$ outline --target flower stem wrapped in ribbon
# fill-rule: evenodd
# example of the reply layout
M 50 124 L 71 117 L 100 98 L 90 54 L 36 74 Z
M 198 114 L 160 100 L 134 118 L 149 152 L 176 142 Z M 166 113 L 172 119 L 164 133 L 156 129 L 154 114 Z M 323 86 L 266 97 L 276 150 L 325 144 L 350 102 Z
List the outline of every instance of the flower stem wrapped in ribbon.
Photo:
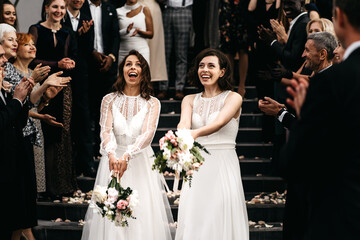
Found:
M 201 150 L 209 154 L 205 147 L 195 141 L 191 135 L 190 130 L 186 129 L 178 129 L 175 133 L 170 130 L 161 138 L 159 142 L 160 146 L 160 150 L 155 156 L 154 165 L 153 163 L 152 169 L 157 170 L 162 173 L 168 168 L 175 170 L 174 192 L 178 190 L 177 188 L 179 177 L 183 177 L 184 181 L 189 181 L 189 185 L 191 186 L 191 182 L 193 171 L 198 171 L 199 167 L 202 165 L 205 160 L 200 151 Z
M 128 218 L 136 219 L 133 215 L 133 211 L 138 203 L 138 195 L 137 191 L 130 188 L 129 187 L 125 189 L 120 186 L 118 174 L 111 174 L 112 178 L 110 182 L 107 187 L 98 185 L 95 188 L 93 192 L 93 201 L 95 201 L 96 208 L 103 217 L 108 217 L 108 219 L 115 223 L 116 226 L 121 226 L 123 227 L 128 226 Z

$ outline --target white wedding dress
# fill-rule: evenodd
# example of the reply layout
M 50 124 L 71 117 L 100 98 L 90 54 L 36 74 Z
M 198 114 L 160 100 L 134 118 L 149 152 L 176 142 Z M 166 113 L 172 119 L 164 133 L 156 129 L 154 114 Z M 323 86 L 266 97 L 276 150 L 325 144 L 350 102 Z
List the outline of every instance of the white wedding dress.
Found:
M 204 163 L 199 169 L 199 171 L 194 171 L 191 188 L 187 182 L 182 188 L 179 205 L 178 222 L 178 228 L 176 234 L 176 240 L 249 240 L 249 230 L 247 212 L 242 183 L 238 157 L 235 150 L 236 138 L 238 132 L 239 118 L 233 119 L 218 131 L 210 135 L 197 138 L 196 141 L 206 147 L 210 154 L 202 153 L 205 159 Z M 196 95 L 193 103 L 192 120 L 192 129 L 197 129 L 206 125 L 215 120 L 224 105 L 224 102 L 230 91 L 225 91 L 220 94 L 212 98 L 203 98 L 200 93 Z
M 145 240 L 172 240 L 169 223 L 173 223 L 171 211 L 164 187 L 163 183 L 161 180 L 162 176 L 157 172 L 152 170 L 153 158 L 154 153 L 150 145 L 157 127 L 160 111 L 160 102 L 152 96 L 148 101 L 140 96 L 133 97 L 118 93 L 110 93 L 103 98 L 101 108 L 101 116 L 100 120 L 101 132 L 101 144 L 100 149 L 102 156 L 95 181 L 95 185 L 107 186 L 109 182 L 109 178 L 110 174 L 109 167 L 108 153 L 114 153 L 118 159 L 126 152 L 130 153 L 130 158 L 128 168 L 120 180 L 123 188 L 130 187 L 134 190 L 137 190 L 139 195 L 139 203 L 136 207 L 133 214 L 137 219 L 129 219 L 129 227 L 120 227 L 111 222 L 107 218 L 103 218 L 95 209 L 89 206 L 85 218 L 85 223 L 82 236 L 82 240 Z

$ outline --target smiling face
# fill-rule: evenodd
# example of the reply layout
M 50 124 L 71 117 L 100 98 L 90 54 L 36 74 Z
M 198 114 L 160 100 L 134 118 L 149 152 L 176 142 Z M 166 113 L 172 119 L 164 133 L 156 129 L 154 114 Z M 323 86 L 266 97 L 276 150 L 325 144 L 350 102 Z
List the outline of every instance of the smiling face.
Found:
M 336 63 L 340 63 L 342 61 L 345 51 L 345 50 L 341 44 L 342 43 L 338 43 L 338 45 L 334 51 L 334 56 L 335 54 L 333 62 Z
M 225 70 L 226 69 L 220 69 L 219 61 L 218 57 L 214 56 L 205 56 L 200 62 L 198 68 L 198 76 L 202 85 L 205 86 L 211 86 L 217 84 L 218 84 L 218 79 L 223 76 L 224 76 Z
M 85 0 L 67 0 L 68 7 L 75 10 L 80 10 L 83 5 Z
M 140 84 L 142 71 L 141 64 L 137 56 L 133 55 L 129 55 L 125 61 L 125 63 L 123 69 L 123 73 L 125 81 L 128 86 L 139 86 Z
M 2 45 L 4 49 L 6 58 L 16 57 L 17 50 L 18 46 L 16 33 L 14 32 L 5 32 L 3 36 L 3 41 Z
M 283 8 L 287 18 L 293 19 L 297 17 L 301 12 L 301 1 L 303 0 L 283 0 Z
M 15 24 L 16 18 L 16 12 L 14 6 L 10 4 L 4 4 L 3 7 L 3 14 L 4 22 L 12 26 L 16 25 Z
M 314 22 L 310 25 L 309 30 L 308 36 L 309 35 L 316 32 L 322 32 L 323 30 L 322 25 L 318 22 Z
M 18 46 L 17 55 L 18 58 L 27 59 L 34 59 L 36 56 L 36 48 L 33 40 L 31 39 L 28 43 L 22 44 L 21 44 Z
M 303 53 L 302 57 L 305 57 L 305 67 L 310 69 L 314 71 L 318 69 L 320 65 L 321 61 L 320 51 L 317 50 L 315 46 L 314 41 L 311 39 L 307 40 L 307 41 L 305 45 L 305 49 Z
M 60 22 L 63 18 L 66 12 L 66 4 L 64 0 L 54 0 L 49 6 L 45 6 L 45 10 L 48 15 L 48 19 L 53 22 Z

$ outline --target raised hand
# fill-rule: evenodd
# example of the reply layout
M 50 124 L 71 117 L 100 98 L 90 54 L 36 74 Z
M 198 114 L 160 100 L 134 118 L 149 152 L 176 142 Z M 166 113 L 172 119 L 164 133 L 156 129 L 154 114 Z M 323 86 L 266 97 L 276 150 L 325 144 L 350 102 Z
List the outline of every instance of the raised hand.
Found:
M 50 115 L 46 114 L 41 114 L 40 113 L 41 117 L 40 119 L 46 123 L 52 126 L 57 127 L 63 127 L 63 124 L 59 122 L 56 121 L 56 118 Z
M 78 32 L 79 36 L 83 35 L 83 34 L 87 33 L 93 24 L 93 20 L 87 21 L 83 20 L 83 25 L 79 28 Z
M 287 87 L 286 89 L 289 94 L 290 94 L 291 98 L 287 98 L 286 100 L 287 104 L 294 108 L 299 119 L 300 115 L 301 109 L 305 100 L 309 83 L 306 79 L 300 78 L 299 81 L 295 80 L 291 80 L 291 86 Z
M 35 82 L 36 83 L 40 82 L 45 79 L 48 75 L 50 71 L 50 66 L 42 66 L 42 63 L 39 63 L 34 69 L 31 76 Z
M 51 75 L 45 80 L 44 84 L 47 84 L 47 86 L 60 87 L 66 87 L 69 82 L 71 81 L 71 77 L 61 77 L 60 75 L 64 73 L 61 71 L 58 72 Z
M 23 102 L 27 96 L 31 91 L 33 87 L 33 85 L 28 79 L 24 77 L 20 82 L 15 88 L 13 96 L 13 98 L 15 98 Z
M 74 68 L 75 68 L 75 61 L 71 60 L 73 59 L 68 58 L 65 58 L 61 59 L 58 63 L 58 67 L 62 69 L 70 70 Z

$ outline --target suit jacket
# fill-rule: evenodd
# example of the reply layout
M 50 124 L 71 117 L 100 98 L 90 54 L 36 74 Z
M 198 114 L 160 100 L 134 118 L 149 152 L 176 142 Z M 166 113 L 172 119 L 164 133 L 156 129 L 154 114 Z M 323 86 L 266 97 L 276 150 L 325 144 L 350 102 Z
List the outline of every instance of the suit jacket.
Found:
M 69 57 L 75 60 L 77 68 L 79 62 L 81 66 L 86 65 L 87 61 L 90 59 L 94 44 L 94 27 L 92 26 L 88 31 L 88 32 L 79 36 L 78 31 L 77 31 L 73 31 L 71 20 L 69 15 L 67 13 L 63 19 L 63 27 L 68 30 L 71 36 Z M 85 14 L 81 12 L 80 14 L 79 23 L 77 29 L 78 30 L 82 27 L 82 21 L 91 21 L 91 16 Z
M 113 5 L 107 2 L 102 1 L 101 10 L 102 8 L 102 23 L 101 23 L 104 52 L 104 54 L 108 55 L 111 53 L 118 59 L 119 45 L 120 47 L 120 41 L 119 24 L 116 10 Z M 89 5 L 88 0 L 85 1 L 81 9 L 81 13 L 83 13 L 88 16 L 92 16 Z
M 360 61 L 360 47 L 343 62 L 332 67 L 321 73 L 317 74 L 311 79 L 306 98 L 301 111 L 301 119 L 295 122 L 290 132 L 288 141 L 281 153 L 281 163 L 284 177 L 290 182 L 302 186 L 303 207 L 306 211 L 305 221 L 306 225 L 303 234 L 304 239 L 358 239 L 358 228 L 360 221 L 360 138 L 360 110 L 358 104 L 360 100 L 360 70 L 358 66 Z M 284 222 L 284 231 L 286 225 Z
M 3 186 L 4 183 L 11 183 L 16 177 L 16 173 L 21 173 L 20 168 L 26 157 L 25 151 L 24 140 L 22 130 L 25 125 L 27 120 L 28 108 L 22 107 L 19 101 L 15 99 L 10 99 L 6 106 L 0 98 L 0 145 L 1 159 L 0 182 Z
M 305 44 L 307 40 L 306 25 L 310 20 L 308 14 L 304 14 L 295 22 L 292 28 L 291 33 L 285 46 L 277 41 L 275 41 L 271 47 L 273 49 L 283 65 L 288 69 L 293 71 L 297 71 L 304 62 L 303 58 L 301 57 L 304 50 Z

